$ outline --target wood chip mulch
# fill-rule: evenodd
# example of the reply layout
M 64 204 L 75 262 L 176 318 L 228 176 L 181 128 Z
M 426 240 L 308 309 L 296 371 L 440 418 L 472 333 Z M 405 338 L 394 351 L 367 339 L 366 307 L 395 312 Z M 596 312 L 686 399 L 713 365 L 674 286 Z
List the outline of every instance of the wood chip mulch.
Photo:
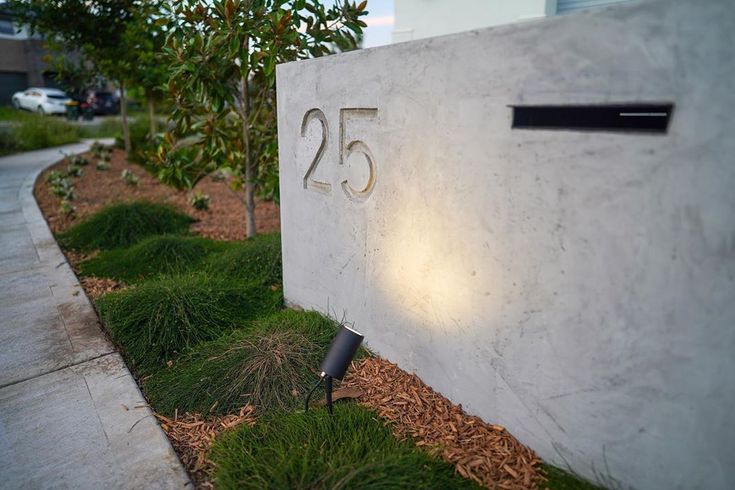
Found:
M 88 297 L 95 300 L 107 293 L 123 289 L 127 286 L 110 278 L 100 278 L 91 276 L 89 277 L 81 277 L 80 279 L 81 285 Z
M 195 234 L 219 240 L 241 240 L 245 238 L 245 222 L 244 191 L 231 189 L 227 178 L 223 180 L 213 177 L 205 177 L 193 189 L 211 196 L 209 211 L 196 210 L 189 204 L 187 192 L 174 189 L 162 184 L 141 166 L 127 162 L 123 150 L 114 150 L 111 155 L 110 168 L 104 172 L 95 168 L 96 160 L 91 153 L 82 154 L 89 160 L 82 176 L 70 178 L 74 188 L 75 198 L 72 204 L 76 209 L 76 217 L 66 216 L 59 208 L 60 198 L 52 194 L 46 181 L 46 175 L 53 170 L 64 172 L 68 164 L 63 160 L 46 169 L 35 182 L 34 195 L 52 231 L 58 233 L 112 203 L 139 200 L 146 200 L 171 204 L 197 220 L 190 228 Z M 280 209 L 274 202 L 258 201 L 256 205 L 256 223 L 258 233 L 280 232 Z M 131 171 L 140 178 L 137 186 L 127 185 L 120 176 L 123 170 Z
M 244 423 L 252 426 L 255 422 L 254 409 L 253 405 L 246 405 L 240 409 L 238 413 L 224 416 L 209 416 L 205 417 L 196 413 L 188 413 L 171 419 L 159 414 L 155 415 L 159 420 L 163 429 L 190 475 L 197 489 L 213 489 L 211 478 L 214 467 L 208 457 L 210 447 L 217 436 L 222 432 L 238 426 Z
M 458 473 L 488 488 L 495 489 L 537 489 L 544 479 L 540 472 L 541 461 L 532 450 L 524 446 L 501 426 L 488 424 L 477 417 L 466 415 L 460 406 L 455 405 L 425 384 L 415 375 L 409 374 L 388 361 L 378 358 L 367 358 L 354 364 L 341 386 L 361 388 L 364 393 L 357 399 L 360 403 L 375 410 L 380 416 L 389 421 L 396 436 L 402 438 L 410 437 L 419 445 L 438 455 L 455 466 Z

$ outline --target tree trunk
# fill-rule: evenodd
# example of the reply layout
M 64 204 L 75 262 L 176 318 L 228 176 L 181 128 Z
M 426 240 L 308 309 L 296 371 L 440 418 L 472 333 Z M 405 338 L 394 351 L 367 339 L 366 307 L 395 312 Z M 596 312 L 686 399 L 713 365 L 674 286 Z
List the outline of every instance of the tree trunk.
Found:
M 126 153 L 130 155 L 131 149 L 131 144 L 128 120 L 127 105 L 127 101 L 125 89 L 124 82 L 120 81 L 120 99 L 121 121 L 123 135 L 124 147 Z
M 245 182 L 244 186 L 245 194 L 246 220 L 246 236 L 249 238 L 256 236 L 255 199 L 255 167 L 250 146 L 249 129 L 249 121 L 250 109 L 248 85 L 248 76 L 246 73 L 241 80 L 241 105 L 242 132 L 245 160 Z
M 149 94 L 147 97 L 147 101 L 149 121 L 149 125 L 150 137 L 152 141 L 154 139 L 157 132 L 157 126 L 155 116 L 155 103 L 152 95 Z

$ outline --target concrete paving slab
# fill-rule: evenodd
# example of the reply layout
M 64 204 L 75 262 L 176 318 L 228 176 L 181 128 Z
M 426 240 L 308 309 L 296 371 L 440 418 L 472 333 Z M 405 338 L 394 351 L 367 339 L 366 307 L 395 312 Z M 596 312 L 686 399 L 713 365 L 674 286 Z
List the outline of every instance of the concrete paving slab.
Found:
M 0 425 L 5 443 L 0 446 L 0 471 L 4 488 L 23 489 L 56 488 L 92 489 L 106 488 L 170 489 L 187 487 L 188 481 L 175 454 L 162 435 L 153 415 L 118 354 L 112 354 L 97 359 L 38 377 L 0 390 Z
M 89 143 L 0 158 L 0 323 L 0 487 L 4 489 L 71 488 L 180 488 L 191 486 L 187 475 L 144 400 L 132 376 L 101 329 L 96 313 L 55 241 L 32 195 L 34 179 L 42 169 L 63 157 L 61 152 L 72 153 L 87 150 Z

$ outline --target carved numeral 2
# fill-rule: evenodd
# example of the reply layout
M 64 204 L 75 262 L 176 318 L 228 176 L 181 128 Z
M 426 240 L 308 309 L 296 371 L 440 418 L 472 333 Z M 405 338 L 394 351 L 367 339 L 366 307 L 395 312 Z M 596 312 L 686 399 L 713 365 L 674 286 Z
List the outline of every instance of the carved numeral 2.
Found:
M 339 165 L 344 165 L 349 156 L 355 153 L 363 154 L 367 162 L 369 171 L 368 181 L 362 189 L 355 189 L 346 178 L 341 181 L 341 186 L 346 196 L 353 200 L 366 200 L 372 192 L 376 183 L 377 169 L 375 159 L 367 144 L 360 140 L 347 141 L 345 137 L 347 123 L 349 119 L 358 117 L 375 118 L 377 114 L 377 108 L 341 108 L 340 113 L 339 144 Z M 312 176 L 316 170 L 329 142 L 329 126 L 325 115 L 320 109 L 314 108 L 305 113 L 301 127 L 301 136 L 305 137 L 310 122 L 315 119 L 319 121 L 322 129 L 321 143 L 312 161 L 303 177 L 303 183 L 304 189 L 309 189 L 328 194 L 332 190 L 329 183 L 315 180 Z

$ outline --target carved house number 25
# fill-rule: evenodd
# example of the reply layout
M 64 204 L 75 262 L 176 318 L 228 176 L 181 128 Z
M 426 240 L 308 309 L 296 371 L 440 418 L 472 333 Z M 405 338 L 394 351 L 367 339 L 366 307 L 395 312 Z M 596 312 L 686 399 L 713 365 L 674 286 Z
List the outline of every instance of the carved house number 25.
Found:
M 354 117 L 375 118 L 377 114 L 377 108 L 341 108 L 339 114 L 339 165 L 345 165 L 346 160 L 355 152 L 364 155 L 368 165 L 369 175 L 366 185 L 361 189 L 356 189 L 352 186 L 347 178 L 341 181 L 341 186 L 346 195 L 352 200 L 365 200 L 370 196 L 376 181 L 376 165 L 375 160 L 368 146 L 363 142 L 359 140 L 346 141 L 345 134 L 348 120 Z M 313 120 L 319 121 L 321 128 L 321 143 L 308 168 L 303 177 L 303 189 L 310 189 L 318 192 L 327 193 L 331 192 L 331 184 L 316 180 L 313 176 L 324 154 L 329 143 L 329 126 L 325 114 L 319 108 L 313 108 L 306 112 L 303 118 L 301 126 L 301 136 L 305 138 L 308 127 Z

